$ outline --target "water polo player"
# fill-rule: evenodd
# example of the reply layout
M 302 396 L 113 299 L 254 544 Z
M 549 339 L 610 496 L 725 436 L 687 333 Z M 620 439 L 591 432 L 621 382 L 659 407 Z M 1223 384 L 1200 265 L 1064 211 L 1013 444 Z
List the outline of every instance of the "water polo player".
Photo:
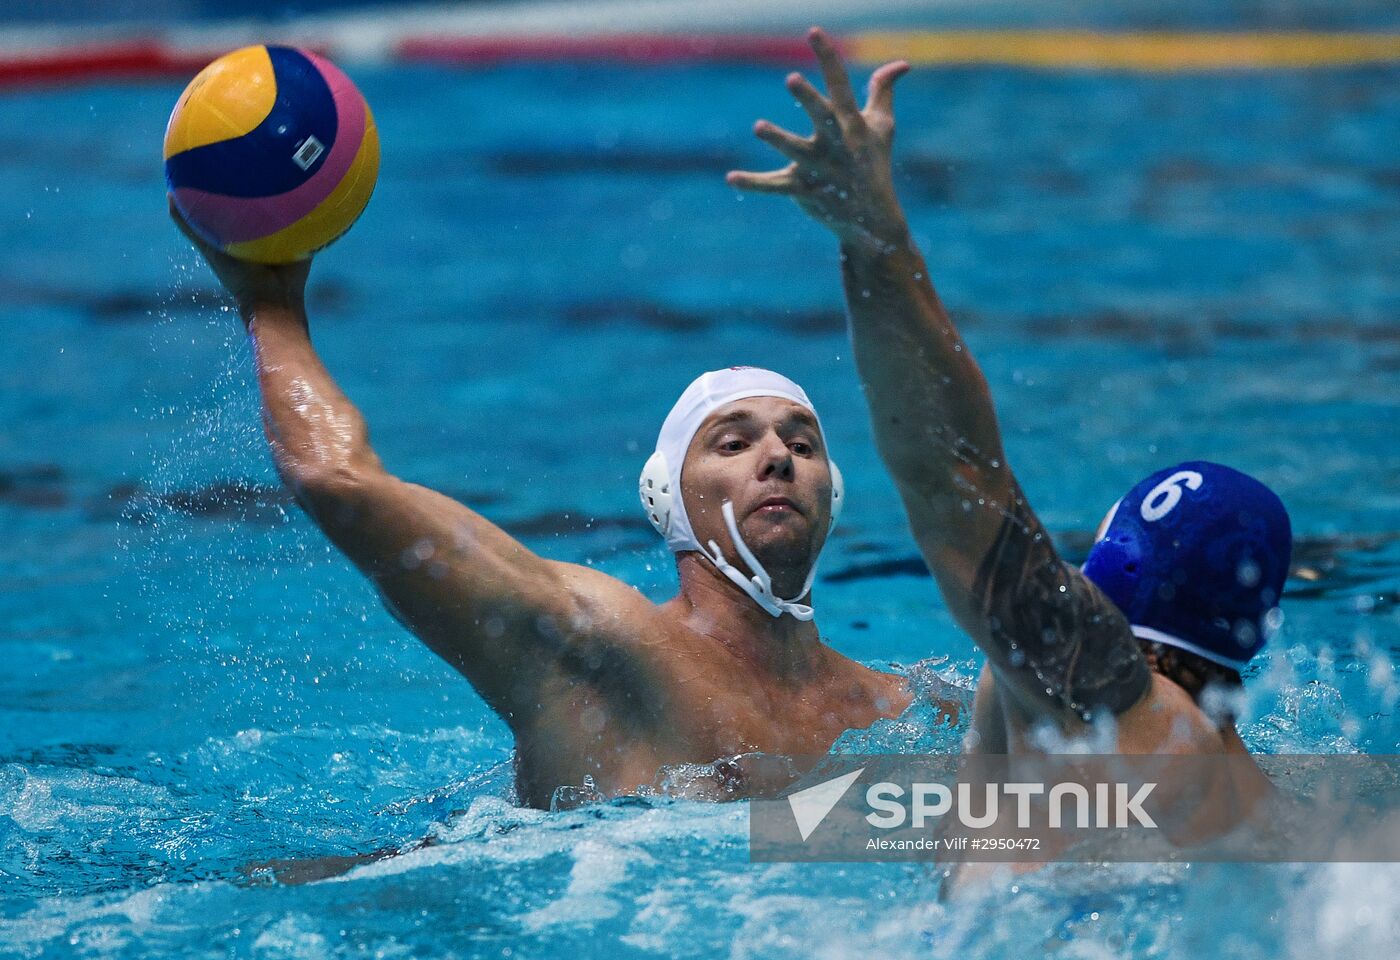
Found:
M 523 803 L 547 807 L 558 786 L 591 783 L 601 797 L 651 787 L 664 766 L 705 763 L 745 753 L 820 754 L 846 730 L 898 715 L 913 697 L 904 678 L 871 670 L 831 649 L 819 637 L 810 589 L 817 560 L 841 502 L 841 484 L 813 406 L 799 385 L 773 372 L 740 366 L 704 374 L 686 389 L 665 421 L 658 444 L 641 477 L 642 507 L 675 553 L 681 586 L 677 597 L 657 606 L 629 585 L 588 567 L 543 559 L 464 504 L 389 474 L 370 445 L 363 418 L 325 370 L 310 341 L 303 293 L 310 262 L 268 267 L 236 260 L 210 246 L 184 227 L 236 303 L 251 336 L 268 440 L 280 475 L 325 534 L 376 585 L 386 605 L 405 626 L 464 675 L 515 733 L 517 789 Z M 745 785 L 725 782 L 719 796 L 742 794 Z
M 926 265 L 911 239 L 892 181 L 893 86 L 908 64 L 890 63 L 874 72 L 863 111 L 830 39 L 814 29 L 811 37 L 828 89 L 825 97 L 797 73 L 786 84 L 814 122 L 816 135 L 804 138 L 760 120 L 754 132 L 792 161 L 786 168 L 766 173 L 732 172 L 728 181 L 743 189 L 787 195 L 839 237 L 855 360 L 869 401 L 878 449 L 896 482 L 919 547 L 953 614 L 990 661 L 979 685 L 968 747 L 994 753 L 1041 750 L 1085 731 L 1096 718 L 1115 717 L 1111 749 L 1124 753 L 1247 753 L 1227 708 L 1211 709 L 1207 690 L 1238 684 L 1240 670 L 1261 647 L 1275 622 L 1292 546 L 1288 518 L 1280 500 L 1260 483 L 1232 469 L 1209 463 L 1186 463 L 1152 475 L 1133 488 L 1114 509 L 1082 570 L 1062 561 L 1005 462 L 996 416 L 984 377 L 930 284 Z M 1231 766 L 1245 782 L 1229 785 L 1238 791 L 1263 789 L 1257 767 L 1249 763 Z

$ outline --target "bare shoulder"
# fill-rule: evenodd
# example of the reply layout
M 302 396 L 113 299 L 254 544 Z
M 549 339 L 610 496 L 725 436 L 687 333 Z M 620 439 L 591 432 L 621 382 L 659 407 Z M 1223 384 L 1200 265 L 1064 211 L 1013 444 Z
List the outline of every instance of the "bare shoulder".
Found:
M 828 694 L 874 712 L 861 726 L 867 726 L 877 718 L 896 718 L 909 708 L 917 696 L 925 696 L 937 706 L 944 707 L 939 689 L 928 690 L 923 683 L 916 684 L 903 674 L 893 673 L 871 667 L 840 652 L 823 640 L 825 663 L 825 683 Z
M 1211 754 L 1223 752 L 1226 748 L 1220 729 L 1199 707 L 1189 693 L 1166 677 L 1153 671 L 1149 689 L 1138 702 L 1118 717 L 1119 752 L 1131 754 Z
M 574 631 L 604 641 L 633 644 L 662 632 L 670 632 L 671 624 L 659 605 L 649 599 L 637 588 L 609 574 L 583 565 L 557 561 L 547 561 L 554 580 L 569 599 Z
M 646 597 L 639 589 L 612 575 L 583 564 L 549 560 L 548 565 L 557 579 L 579 600 L 594 603 L 601 603 L 622 608 L 641 610 L 645 609 L 656 610 L 658 606 Z

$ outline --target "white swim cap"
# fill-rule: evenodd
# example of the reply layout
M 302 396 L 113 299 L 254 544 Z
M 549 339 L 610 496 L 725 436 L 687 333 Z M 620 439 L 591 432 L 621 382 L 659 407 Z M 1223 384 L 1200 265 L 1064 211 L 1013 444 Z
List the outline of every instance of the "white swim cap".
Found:
M 715 566 L 773 616 L 790 613 L 801 621 L 812 619 L 812 607 L 795 602 L 808 593 L 815 575 L 816 557 L 803 589 L 792 601 L 779 599 L 772 593 L 771 578 L 743 542 L 734 519 L 732 504 L 727 500 L 721 507 L 735 547 L 754 575 L 748 578 L 725 559 L 717 544 L 711 539 L 707 549 L 699 543 L 692 528 L 681 493 L 680 474 L 690 444 L 703 421 L 717 409 L 733 401 L 755 397 L 781 397 L 805 407 L 821 423 L 810 400 L 800 386 L 780 374 L 760 368 L 742 366 L 704 373 L 686 388 L 664 421 L 655 450 L 642 471 L 639 487 L 642 504 L 652 525 L 663 535 L 672 552 L 697 551 L 708 558 Z M 844 499 L 843 479 L 827 451 L 832 480 L 831 526 L 835 524 Z

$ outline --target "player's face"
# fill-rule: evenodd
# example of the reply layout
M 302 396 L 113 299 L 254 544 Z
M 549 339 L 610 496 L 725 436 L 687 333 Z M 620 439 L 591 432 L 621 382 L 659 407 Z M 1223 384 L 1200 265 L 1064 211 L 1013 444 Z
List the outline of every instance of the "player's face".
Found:
M 736 556 L 723 518 L 722 505 L 726 500 L 733 504 L 735 520 L 743 540 L 774 577 L 774 589 L 781 595 L 779 570 L 789 582 L 781 585 L 790 591 L 798 589 L 824 543 L 830 520 L 832 477 L 823 438 L 814 416 L 803 406 L 781 398 L 761 397 L 736 400 L 716 410 L 703 422 L 692 441 L 682 469 L 681 486 L 693 530 L 702 546 L 713 539 L 731 559 Z

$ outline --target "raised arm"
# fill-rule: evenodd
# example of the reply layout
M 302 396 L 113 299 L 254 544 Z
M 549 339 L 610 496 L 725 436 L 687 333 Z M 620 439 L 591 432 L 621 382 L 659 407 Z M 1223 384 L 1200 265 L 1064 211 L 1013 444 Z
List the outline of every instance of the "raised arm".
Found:
M 894 82 L 909 69 L 904 61 L 883 65 L 871 76 L 866 107 L 861 110 L 833 44 L 815 28 L 810 35 L 829 93 L 825 97 L 798 73 L 788 76 L 787 87 L 813 120 L 815 134 L 805 138 L 759 120 L 754 133 L 792 161 L 786 167 L 766 173 L 731 172 L 728 182 L 742 189 L 787 195 L 838 236 L 855 361 L 869 403 L 877 448 L 898 488 L 919 547 L 954 616 L 987 655 L 1008 693 L 1030 713 L 1070 717 L 1103 705 L 1119 712 L 1136 702 L 1148 684 L 1147 668 L 1119 611 L 1073 567 L 1059 560 L 1049 537 L 1023 497 L 1005 458 L 988 385 L 931 284 L 927 268 L 912 239 L 894 188 L 891 163 Z
M 188 228 L 171 204 L 172 217 L 197 246 L 237 304 L 252 341 L 265 430 L 278 472 L 309 516 L 344 554 L 374 582 L 389 610 L 431 648 L 464 674 L 496 711 L 515 727 L 538 702 L 537 688 L 573 631 L 579 604 L 575 568 L 538 557 L 489 521 L 452 499 L 388 474 L 370 445 L 363 417 L 332 379 L 312 346 L 302 297 L 310 261 L 272 268 L 238 261 L 207 245 Z

